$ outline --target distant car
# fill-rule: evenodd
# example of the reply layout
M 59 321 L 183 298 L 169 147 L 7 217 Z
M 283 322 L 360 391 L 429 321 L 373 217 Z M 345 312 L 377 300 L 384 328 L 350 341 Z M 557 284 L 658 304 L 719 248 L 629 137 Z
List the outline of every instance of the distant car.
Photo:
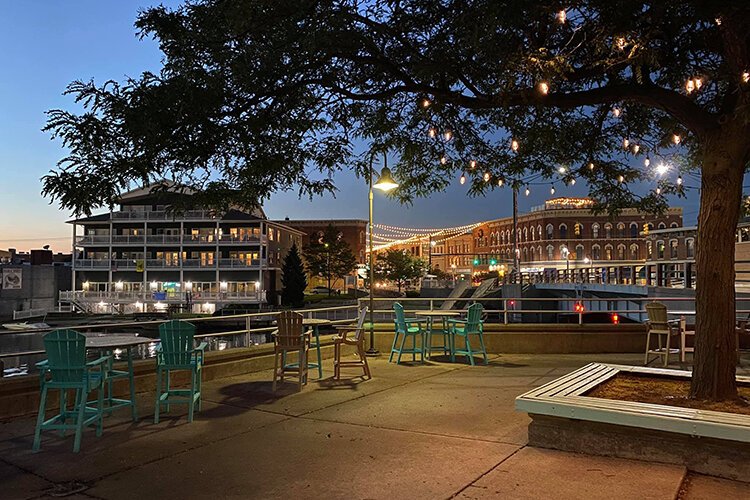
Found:
M 329 287 L 321 286 L 315 286 L 311 291 L 312 294 L 331 294 L 331 295 L 340 293 L 338 290 L 332 289 L 327 288 Z

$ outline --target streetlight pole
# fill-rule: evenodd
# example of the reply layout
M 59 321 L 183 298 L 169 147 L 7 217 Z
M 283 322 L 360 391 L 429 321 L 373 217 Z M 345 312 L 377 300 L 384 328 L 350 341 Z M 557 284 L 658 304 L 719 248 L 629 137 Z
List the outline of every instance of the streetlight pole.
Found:
M 377 182 L 373 183 L 374 171 L 374 153 L 370 155 L 369 182 L 369 265 L 369 303 L 370 345 L 365 354 L 369 356 L 377 356 L 381 353 L 374 346 L 374 263 L 373 236 L 373 187 L 383 191 L 389 191 L 399 186 L 392 178 L 390 171 L 387 166 L 387 157 L 384 151 L 384 166 Z
M 518 192 L 519 184 L 516 182 L 513 183 L 513 263 L 512 282 L 517 284 L 520 271 L 518 240 L 519 242 L 518 231 Z
M 561 257 L 565 259 L 566 265 L 566 269 L 565 282 L 569 281 L 569 251 L 567 247 L 568 246 L 563 246 L 561 250 Z

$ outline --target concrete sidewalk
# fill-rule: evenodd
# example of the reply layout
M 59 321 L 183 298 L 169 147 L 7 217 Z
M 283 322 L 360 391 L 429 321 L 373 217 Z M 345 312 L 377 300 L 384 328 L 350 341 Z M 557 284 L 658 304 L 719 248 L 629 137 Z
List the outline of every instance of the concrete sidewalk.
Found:
M 603 498 L 634 499 L 750 498 L 750 484 L 687 474 L 682 467 L 636 461 L 587 456 L 526 447 L 527 416 L 512 409 L 515 396 L 592 361 L 639 364 L 639 355 L 503 355 L 494 357 L 488 367 L 436 362 L 397 366 L 382 359 L 372 360 L 373 381 L 314 380 L 299 394 L 290 383 L 275 395 L 270 391 L 270 371 L 214 381 L 204 384 L 204 407 L 194 423 L 188 425 L 184 407 L 178 407 L 158 425 L 153 425 L 153 394 L 141 394 L 139 410 L 147 418 L 133 425 L 126 410 L 105 420 L 104 436 L 96 438 L 92 429 L 85 433 L 80 454 L 72 454 L 72 439 L 47 432 L 40 453 L 31 453 L 33 421 L 29 419 L 0 424 L 0 499 L 28 499 L 75 492 L 69 498 L 381 498 Z M 332 374 L 331 364 L 325 366 L 324 377 Z

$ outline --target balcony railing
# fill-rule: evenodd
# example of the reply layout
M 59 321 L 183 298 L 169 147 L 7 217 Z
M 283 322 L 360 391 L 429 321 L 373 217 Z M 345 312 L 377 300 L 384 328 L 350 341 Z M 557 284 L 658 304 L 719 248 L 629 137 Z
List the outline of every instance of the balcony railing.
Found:
M 218 218 L 215 212 L 207 210 L 189 210 L 181 213 L 173 213 L 166 211 L 121 211 L 112 213 L 112 218 L 116 220 L 156 220 L 160 221 L 179 220 L 212 220 Z
M 197 259 L 172 260 L 154 259 L 78 259 L 75 261 L 74 268 L 78 270 L 88 269 L 113 270 L 133 270 L 137 268 L 137 260 L 143 260 L 144 264 L 146 270 L 161 269 L 170 269 L 179 270 L 181 266 L 184 269 L 217 269 L 217 263 L 219 268 L 240 269 L 257 268 L 261 266 L 267 266 L 267 259 L 241 259 L 232 258 L 228 259 L 215 259 L 211 260 Z
M 204 234 L 194 235 L 190 234 L 178 235 L 113 235 L 111 238 L 112 245 L 145 245 L 143 244 L 156 245 L 162 244 L 171 245 L 216 245 L 217 241 L 222 245 L 256 245 L 267 241 L 266 236 L 247 236 L 239 237 L 231 235 L 222 235 L 218 237 L 213 234 Z M 76 237 L 76 244 L 81 245 L 110 245 L 110 235 L 83 235 Z
M 186 298 L 186 292 L 148 291 L 79 291 L 59 291 L 59 300 L 64 301 L 95 302 L 128 302 L 132 301 L 151 302 L 184 302 Z M 190 293 L 193 301 L 230 301 L 235 300 L 245 302 L 265 302 L 266 298 L 265 291 L 234 292 L 210 291 L 199 292 L 195 291 Z

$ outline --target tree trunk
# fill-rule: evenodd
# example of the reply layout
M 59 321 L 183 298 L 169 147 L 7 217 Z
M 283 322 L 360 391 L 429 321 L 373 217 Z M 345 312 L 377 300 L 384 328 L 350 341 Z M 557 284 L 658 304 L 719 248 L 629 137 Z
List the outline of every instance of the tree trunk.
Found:
M 735 374 L 736 363 L 735 304 L 735 237 L 740 205 L 744 167 L 747 160 L 745 139 L 736 129 L 729 133 L 716 134 L 705 146 L 705 154 L 702 170 L 701 195 L 696 248 L 696 322 L 695 353 L 690 395 L 696 399 L 720 401 L 737 397 Z

